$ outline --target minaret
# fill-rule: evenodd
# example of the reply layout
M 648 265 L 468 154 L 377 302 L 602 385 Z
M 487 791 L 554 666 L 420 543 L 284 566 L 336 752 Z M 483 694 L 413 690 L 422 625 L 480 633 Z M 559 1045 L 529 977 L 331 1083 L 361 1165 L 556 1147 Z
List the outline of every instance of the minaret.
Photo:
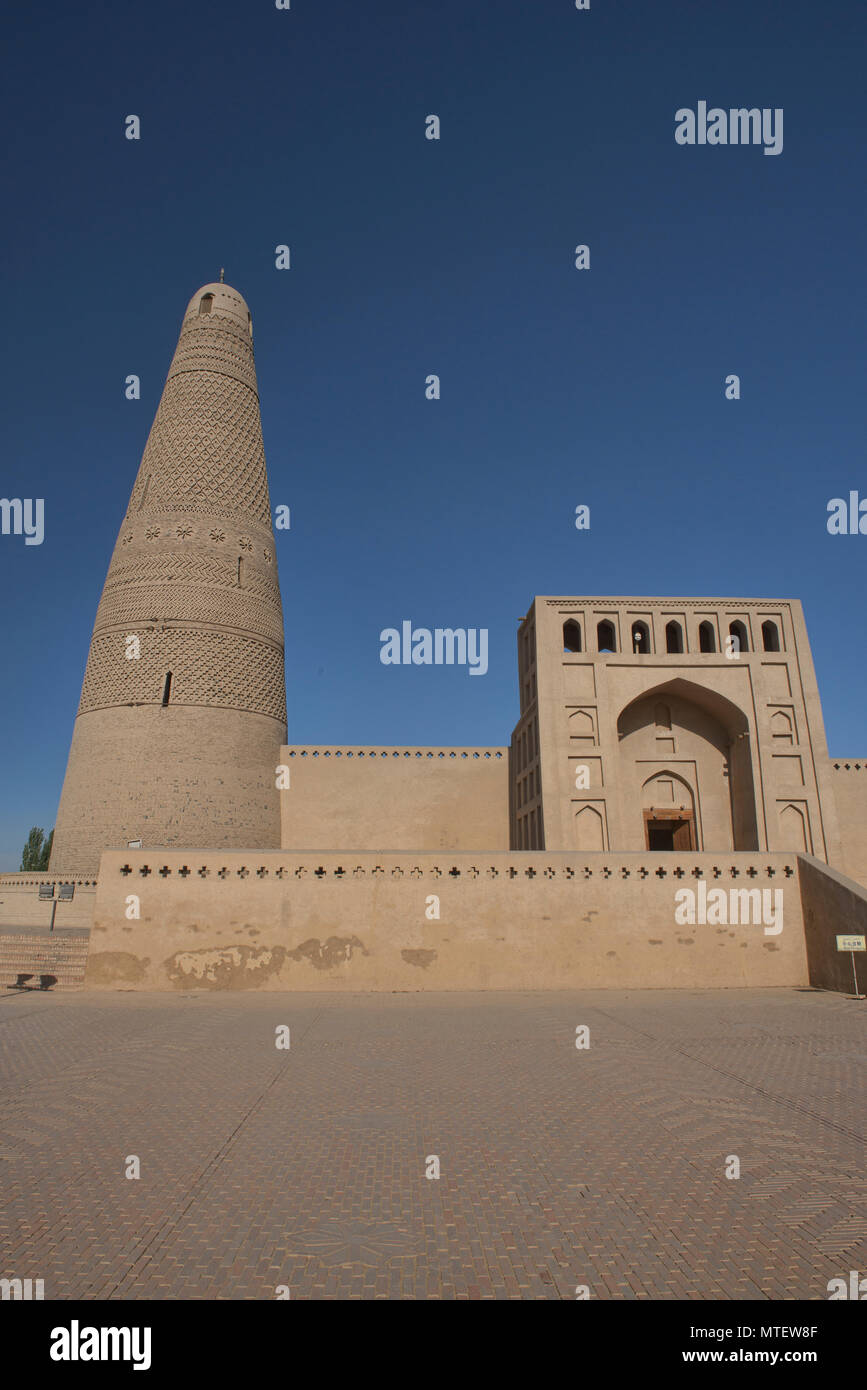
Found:
M 205 285 L 191 300 L 113 554 L 97 612 L 54 836 L 51 870 L 97 871 L 101 851 L 141 839 L 144 847 L 263 848 L 280 846 L 279 804 L 274 775 L 286 734 L 283 624 L 248 306 L 235 289 L 221 282 Z

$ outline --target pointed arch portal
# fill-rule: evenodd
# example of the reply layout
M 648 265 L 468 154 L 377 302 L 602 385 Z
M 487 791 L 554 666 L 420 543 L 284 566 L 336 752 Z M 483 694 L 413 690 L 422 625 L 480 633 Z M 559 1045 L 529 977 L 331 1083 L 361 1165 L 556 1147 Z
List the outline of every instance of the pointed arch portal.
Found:
M 758 818 L 753 771 L 749 721 L 743 710 L 718 692 L 680 677 L 652 687 L 623 708 L 617 721 L 619 778 L 627 798 L 624 848 L 712 851 L 759 849 Z M 660 738 L 660 713 L 665 710 L 664 739 Z

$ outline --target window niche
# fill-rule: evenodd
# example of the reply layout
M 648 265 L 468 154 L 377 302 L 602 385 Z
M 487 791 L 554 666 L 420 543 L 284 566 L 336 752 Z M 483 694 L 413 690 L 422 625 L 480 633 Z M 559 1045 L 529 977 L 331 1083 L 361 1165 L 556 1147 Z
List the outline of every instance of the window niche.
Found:
M 738 652 L 745 652 L 749 651 L 749 643 L 746 628 L 743 622 L 739 620 L 735 620 L 729 624 L 729 635 L 734 641 L 734 650 Z
M 563 652 L 581 653 L 582 649 L 582 637 L 580 624 L 574 619 L 569 619 L 563 625 Z
M 761 629 L 762 635 L 763 649 L 767 652 L 779 652 L 781 648 L 779 631 L 776 623 L 771 620 L 767 620 L 762 623 Z
M 597 625 L 597 649 L 599 653 L 615 653 L 617 649 L 616 644 L 616 635 L 614 625 L 610 620 L 602 620 Z

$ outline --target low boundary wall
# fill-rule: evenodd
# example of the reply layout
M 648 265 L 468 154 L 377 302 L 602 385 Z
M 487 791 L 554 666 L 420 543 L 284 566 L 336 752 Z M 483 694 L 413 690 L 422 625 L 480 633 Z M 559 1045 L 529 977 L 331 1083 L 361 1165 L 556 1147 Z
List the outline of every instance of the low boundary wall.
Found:
M 794 986 L 808 983 L 796 855 L 779 853 L 587 855 L 536 851 L 471 854 L 304 854 L 279 851 L 141 851 L 108 851 L 102 856 L 86 980 L 87 987 L 170 989 L 418 990 Z M 732 923 L 728 907 L 708 923 L 685 921 L 682 890 L 694 893 L 700 919 L 702 902 L 718 889 L 717 902 L 773 902 L 778 891 L 784 914 L 780 932 L 758 920 Z
M 836 950 L 836 935 L 867 935 L 867 890 L 836 870 L 811 856 L 799 855 L 798 862 L 807 956 L 811 985 L 852 995 L 854 989 L 851 954 Z M 854 955 L 860 994 L 867 994 L 867 952 Z
M 7 926 L 18 927 L 49 928 L 52 915 L 52 901 L 38 899 L 39 886 L 43 884 L 75 884 L 75 894 L 71 900 L 57 901 L 54 928 L 90 928 L 92 919 L 97 889 L 97 875 L 91 874 L 26 871 L 0 875 L 0 933 Z

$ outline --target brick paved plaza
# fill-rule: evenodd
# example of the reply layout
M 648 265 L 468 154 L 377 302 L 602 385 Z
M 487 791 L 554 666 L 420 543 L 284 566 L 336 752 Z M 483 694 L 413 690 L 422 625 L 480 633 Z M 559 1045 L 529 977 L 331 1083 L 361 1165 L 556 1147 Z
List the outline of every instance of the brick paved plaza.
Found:
M 865 1006 L 837 994 L 783 989 L 758 991 L 497 993 L 437 995 L 34 993 L 0 995 L 0 1276 L 45 1279 L 45 1299 L 273 1299 L 278 1285 L 289 1285 L 291 1298 L 572 1299 L 581 1283 L 598 1299 L 827 1299 L 827 1280 L 867 1269 L 863 1174 Z M 128 1154 L 142 1160 L 139 1181 L 123 1176 Z M 590 1050 L 575 1049 L 576 1026 L 590 1028 Z M 728 1155 L 740 1158 L 740 1180 L 723 1175 Z M 290 1050 L 275 1047 L 276 1028 L 291 1028 Z M 424 1176 L 429 1155 L 440 1158 L 440 1179 Z

